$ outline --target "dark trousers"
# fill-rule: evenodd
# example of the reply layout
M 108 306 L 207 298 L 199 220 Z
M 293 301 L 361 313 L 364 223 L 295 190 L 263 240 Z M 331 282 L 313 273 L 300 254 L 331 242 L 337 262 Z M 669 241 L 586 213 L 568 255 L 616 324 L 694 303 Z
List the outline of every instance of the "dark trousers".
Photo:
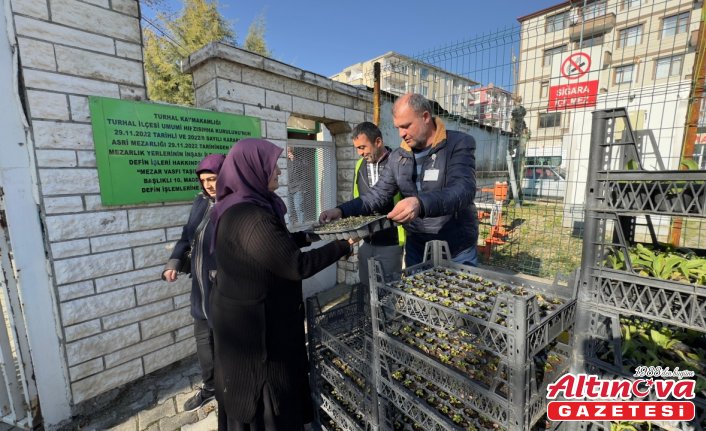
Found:
M 214 392 L 214 344 L 213 333 L 206 319 L 194 319 L 194 334 L 196 342 L 196 349 L 198 361 L 200 365 L 202 376 L 204 389 Z

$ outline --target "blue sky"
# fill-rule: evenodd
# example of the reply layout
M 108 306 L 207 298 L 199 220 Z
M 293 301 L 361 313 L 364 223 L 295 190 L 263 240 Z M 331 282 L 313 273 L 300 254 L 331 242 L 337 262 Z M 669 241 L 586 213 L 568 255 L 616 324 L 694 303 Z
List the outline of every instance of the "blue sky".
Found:
M 328 77 L 352 64 L 370 59 L 389 51 L 394 51 L 414 57 L 421 53 L 518 25 L 516 18 L 562 2 L 558 0 L 444 0 L 435 2 L 370 0 L 339 1 L 305 0 L 222 0 L 218 3 L 222 14 L 233 24 L 238 43 L 242 42 L 253 19 L 260 14 L 264 15 L 267 27 L 266 40 L 275 59 Z M 182 4 L 180 0 L 164 0 L 165 6 L 177 12 Z M 154 11 L 143 5 L 143 15 L 153 17 Z

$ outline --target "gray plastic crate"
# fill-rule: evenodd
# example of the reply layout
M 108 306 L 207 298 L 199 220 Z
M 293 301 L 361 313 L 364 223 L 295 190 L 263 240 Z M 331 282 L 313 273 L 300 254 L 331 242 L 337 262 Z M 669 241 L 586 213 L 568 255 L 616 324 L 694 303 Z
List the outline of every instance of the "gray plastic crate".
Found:
M 312 391 L 319 408 L 325 412 L 327 419 L 318 418 L 318 425 L 323 429 L 340 428 L 346 430 L 376 430 L 378 425 L 375 387 L 371 379 L 372 371 L 371 365 L 373 353 L 369 307 L 367 305 L 367 294 L 362 285 L 351 286 L 349 301 L 323 311 L 316 297 L 307 298 L 307 314 L 310 362 L 310 376 Z
M 552 381 L 550 377 L 537 381 L 534 359 L 562 334 L 573 328 L 576 292 L 575 286 L 565 287 L 457 264 L 451 261 L 446 243 L 433 241 L 426 245 L 426 261 L 409 268 L 392 280 L 382 273 L 380 264 L 371 259 L 371 272 L 374 283 L 370 293 L 373 313 L 373 336 L 379 364 L 374 367 L 380 374 L 379 380 L 389 383 L 378 387 L 381 396 L 393 403 L 404 398 L 421 405 L 414 392 L 405 393 L 405 389 L 392 375 L 403 366 L 458 400 L 461 404 L 483 419 L 475 419 L 466 415 L 458 420 L 467 421 L 491 420 L 507 430 L 529 429 L 543 414 L 545 384 Z M 442 363 L 445 354 L 428 355 L 421 342 L 406 344 L 400 341 L 399 333 L 407 329 L 411 332 L 417 331 L 413 321 L 431 330 L 423 334 L 414 332 L 425 340 L 433 330 L 443 337 L 461 337 L 497 361 L 495 371 L 501 376 L 486 384 L 479 384 L 467 375 L 457 362 Z M 455 282 L 449 289 L 451 275 L 461 282 L 467 280 L 478 288 L 476 298 L 485 301 L 481 308 L 450 294 L 472 288 Z M 562 354 L 562 365 L 556 373 L 568 369 L 568 348 L 558 347 Z M 541 297 L 559 300 L 550 310 L 543 310 Z M 484 293 L 505 285 L 506 291 L 490 295 Z M 434 419 L 453 427 L 452 419 L 441 417 Z M 418 281 L 425 289 L 413 286 Z M 480 280 L 486 282 L 485 287 L 479 286 Z M 483 425 L 474 421 L 473 426 Z M 408 283 L 400 284 L 404 278 Z
M 318 225 L 313 227 L 309 232 L 314 234 L 323 240 L 346 240 L 352 238 L 365 238 L 370 236 L 374 233 L 393 226 L 393 223 L 384 215 L 375 217 L 365 217 L 364 221 L 358 224 L 345 228 L 332 230 L 328 229 L 323 229 L 326 225 Z

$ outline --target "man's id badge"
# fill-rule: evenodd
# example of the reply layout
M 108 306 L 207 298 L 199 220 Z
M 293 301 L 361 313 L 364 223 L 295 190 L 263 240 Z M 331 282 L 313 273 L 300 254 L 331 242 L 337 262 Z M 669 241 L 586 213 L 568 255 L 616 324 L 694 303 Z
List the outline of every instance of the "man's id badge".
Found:
M 423 181 L 438 181 L 439 173 L 439 169 L 432 169 L 424 171 L 424 176 Z

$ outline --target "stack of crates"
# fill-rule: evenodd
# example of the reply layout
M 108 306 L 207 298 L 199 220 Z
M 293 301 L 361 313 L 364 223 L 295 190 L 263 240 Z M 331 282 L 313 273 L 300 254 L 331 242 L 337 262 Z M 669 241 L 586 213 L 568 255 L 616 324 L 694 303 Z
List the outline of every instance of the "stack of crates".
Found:
M 576 332 L 574 371 L 598 375 L 603 378 L 633 378 L 636 366 L 660 366 L 695 371 L 699 382 L 704 385 L 706 330 L 706 287 L 701 279 L 688 277 L 689 271 L 706 271 L 706 266 L 690 269 L 689 261 L 676 257 L 657 257 L 651 262 L 637 256 L 641 252 L 646 256 L 663 254 L 669 249 L 658 241 L 653 221 L 658 218 L 674 223 L 674 217 L 685 227 L 695 227 L 703 235 L 702 222 L 706 221 L 706 170 L 666 170 L 658 152 L 653 162 L 663 169 L 647 170 L 644 166 L 644 144 L 656 144 L 632 130 L 626 109 L 620 108 L 593 112 L 591 151 L 588 171 L 584 236 L 577 326 L 586 330 Z M 692 421 L 643 424 L 631 424 L 636 430 L 706 430 L 705 393 L 701 392 L 695 400 L 696 416 Z M 578 429 L 611 431 L 616 425 L 608 422 L 580 423 Z M 639 222 L 643 223 L 649 244 L 639 244 Z M 706 251 L 694 249 L 687 255 L 696 258 L 706 256 Z M 625 123 L 622 137 L 613 136 L 619 122 Z
M 557 282 L 553 285 L 511 275 L 505 275 L 452 262 L 446 242 L 432 241 L 426 245 L 424 262 L 408 268 L 392 277 L 383 273 L 379 262 L 371 259 L 371 286 L 370 291 L 373 329 L 375 382 L 380 404 L 380 428 L 387 430 L 517 430 L 544 429 L 547 425 L 543 419 L 547 403 L 545 387 L 569 369 L 569 332 L 573 329 L 576 300 L 576 284 L 562 286 Z
M 320 429 L 330 431 L 357 431 L 376 430 L 378 425 L 375 388 L 372 379 L 372 344 L 370 314 L 367 289 L 360 285 L 350 286 L 348 301 L 323 310 L 316 296 L 307 299 L 307 320 L 310 363 L 310 381 L 316 404 L 318 408 L 317 423 Z

